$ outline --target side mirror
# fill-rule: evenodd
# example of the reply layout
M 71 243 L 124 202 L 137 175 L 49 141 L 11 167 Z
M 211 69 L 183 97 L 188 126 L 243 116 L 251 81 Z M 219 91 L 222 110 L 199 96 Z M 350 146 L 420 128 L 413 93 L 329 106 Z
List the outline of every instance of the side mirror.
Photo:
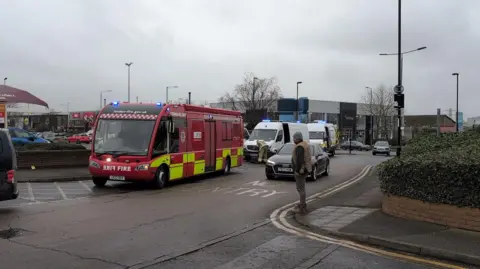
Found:
M 278 150 L 279 149 L 275 148 L 271 150 L 274 154 L 277 154 Z

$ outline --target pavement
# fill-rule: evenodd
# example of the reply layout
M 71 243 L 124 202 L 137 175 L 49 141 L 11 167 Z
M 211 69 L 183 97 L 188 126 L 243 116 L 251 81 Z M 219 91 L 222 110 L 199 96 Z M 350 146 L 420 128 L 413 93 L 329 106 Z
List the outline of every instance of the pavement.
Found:
M 247 164 L 241 169 L 233 169 L 231 175 L 213 175 L 179 181 L 162 190 L 134 189 L 124 192 L 114 192 L 104 195 L 87 195 L 83 194 L 78 200 L 62 181 L 57 183 L 69 199 L 64 199 L 0 207 L 0 268 L 33 268 L 37 269 L 76 268 L 102 269 L 115 268 L 173 268 L 182 269 L 197 268 L 201 269 L 222 268 L 303 268 L 429 268 L 423 260 L 411 260 L 383 255 L 362 249 L 340 245 L 330 240 L 315 240 L 290 230 L 280 229 L 270 215 L 287 204 L 297 201 L 298 197 L 293 180 L 267 180 L 264 175 L 264 165 Z M 385 160 L 385 157 L 358 154 L 350 156 L 336 156 L 331 159 L 331 174 L 307 185 L 307 193 L 310 195 L 340 186 L 355 176 L 367 165 L 375 165 Z M 51 183 L 31 183 L 36 198 L 40 196 L 43 184 L 54 191 Z M 77 191 L 82 187 L 80 182 L 67 182 Z M 123 185 L 112 185 L 111 189 L 123 189 Z
M 362 243 L 414 254 L 471 265 L 480 266 L 480 233 L 476 232 L 450 228 L 440 225 L 394 217 L 381 212 L 381 206 L 383 195 L 380 190 L 379 182 L 375 174 L 372 170 L 369 175 L 360 182 L 325 199 L 316 200 L 309 204 L 309 213 L 305 215 L 296 214 L 295 218 L 297 222 L 311 230 L 321 234 L 326 234 Z
M 51 182 L 70 181 L 74 181 L 91 180 L 91 176 L 88 170 L 88 167 L 75 167 L 71 168 L 33 169 L 23 169 L 17 170 L 16 175 L 16 179 L 20 182 Z

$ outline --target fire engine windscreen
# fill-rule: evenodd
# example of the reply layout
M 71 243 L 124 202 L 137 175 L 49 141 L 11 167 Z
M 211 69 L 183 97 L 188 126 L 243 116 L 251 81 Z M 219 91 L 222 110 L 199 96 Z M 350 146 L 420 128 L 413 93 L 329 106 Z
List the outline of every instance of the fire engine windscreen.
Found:
M 149 146 L 152 136 L 153 129 L 156 121 L 136 120 L 100 119 L 96 130 L 94 144 L 94 152 L 98 154 L 118 154 L 125 155 L 146 156 L 148 153 Z
M 277 131 L 276 129 L 254 129 L 251 134 L 249 138 L 249 140 L 253 141 L 254 140 L 258 140 L 271 141 L 276 139 Z

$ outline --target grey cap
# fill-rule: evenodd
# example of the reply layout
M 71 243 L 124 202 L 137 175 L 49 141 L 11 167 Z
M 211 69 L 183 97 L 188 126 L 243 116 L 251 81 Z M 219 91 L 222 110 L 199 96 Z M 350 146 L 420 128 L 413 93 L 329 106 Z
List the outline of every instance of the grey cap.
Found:
M 301 132 L 296 132 L 295 134 L 294 132 L 293 139 L 296 140 L 303 140 L 303 136 Z

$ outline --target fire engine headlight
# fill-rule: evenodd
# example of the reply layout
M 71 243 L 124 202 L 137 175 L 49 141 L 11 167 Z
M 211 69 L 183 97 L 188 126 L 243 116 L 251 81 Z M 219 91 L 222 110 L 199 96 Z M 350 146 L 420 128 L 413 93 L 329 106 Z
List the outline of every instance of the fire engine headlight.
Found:
M 270 160 L 268 160 L 267 163 L 267 165 L 274 166 L 275 164 L 276 163 Z
M 140 164 L 142 165 L 138 165 L 135 169 L 137 171 L 144 171 L 149 169 L 149 164 Z
M 107 162 L 111 162 L 113 160 L 109 157 L 107 158 L 106 159 Z
M 90 161 L 90 165 L 91 167 L 100 168 L 100 166 L 97 162 L 93 161 Z

